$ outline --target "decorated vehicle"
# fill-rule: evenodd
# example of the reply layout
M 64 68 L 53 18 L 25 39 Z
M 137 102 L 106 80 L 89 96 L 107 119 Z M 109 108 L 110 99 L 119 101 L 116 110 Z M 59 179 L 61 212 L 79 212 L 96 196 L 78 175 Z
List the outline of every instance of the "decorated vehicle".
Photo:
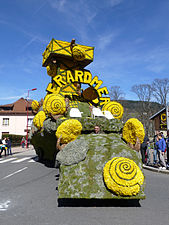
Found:
M 138 151 L 145 135 L 143 126 L 140 121 L 134 118 L 129 119 L 124 125 L 121 120 L 123 115 L 123 108 L 121 104 L 110 100 L 107 87 L 102 87 L 103 81 L 96 76 L 93 77 L 92 72 L 83 68 L 93 61 L 94 47 L 86 46 L 76 44 L 74 39 L 70 42 L 60 41 L 52 39 L 43 54 L 43 65 L 47 70 L 47 74 L 52 78 L 46 89 L 47 93 L 44 99 L 39 102 L 35 100 L 32 103 L 32 108 L 35 115 L 31 131 L 29 136 L 39 158 L 44 163 L 59 167 L 60 175 L 58 189 L 58 200 L 69 199 L 145 199 L 144 189 L 145 183 L 140 156 Z M 83 91 L 83 84 L 89 86 Z

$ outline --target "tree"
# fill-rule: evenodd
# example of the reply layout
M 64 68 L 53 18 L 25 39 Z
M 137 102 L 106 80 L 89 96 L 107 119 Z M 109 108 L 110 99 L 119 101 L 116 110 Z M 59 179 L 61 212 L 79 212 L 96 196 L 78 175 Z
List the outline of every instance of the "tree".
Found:
M 112 86 L 111 85 L 109 94 L 111 98 L 111 99 L 116 101 L 124 99 L 124 94 L 120 87 L 121 86 Z
M 153 95 L 153 94 L 151 85 L 147 84 L 140 84 L 138 85 L 133 85 L 131 89 L 131 91 L 135 93 L 140 101 L 141 103 L 141 108 L 139 110 L 139 114 L 140 118 L 139 118 L 143 124 L 147 134 L 149 133 L 150 129 L 150 121 L 149 119 L 153 112 L 152 111 L 151 103 L 152 104 L 151 100 Z
M 169 79 L 167 78 L 163 78 L 165 79 L 154 79 L 153 84 L 152 82 L 152 87 L 153 95 L 157 101 L 159 103 L 164 106 L 168 105 L 167 104 L 167 99 L 169 92 Z

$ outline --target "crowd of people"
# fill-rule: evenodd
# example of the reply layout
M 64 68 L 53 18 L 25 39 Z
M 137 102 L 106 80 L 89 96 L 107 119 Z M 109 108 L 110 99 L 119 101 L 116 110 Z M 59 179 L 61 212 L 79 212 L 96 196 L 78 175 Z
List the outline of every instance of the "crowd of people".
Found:
M 165 170 L 169 170 L 169 130 L 167 131 L 167 135 L 168 136 L 164 137 L 163 132 L 157 131 L 152 142 L 149 139 L 147 135 L 145 135 L 143 143 L 141 145 L 140 150 L 143 164 L 150 166 L 153 166 L 160 169 Z M 151 156 L 150 152 L 152 148 L 153 150 L 153 162 L 151 162 Z M 166 156 L 168 157 L 165 157 Z

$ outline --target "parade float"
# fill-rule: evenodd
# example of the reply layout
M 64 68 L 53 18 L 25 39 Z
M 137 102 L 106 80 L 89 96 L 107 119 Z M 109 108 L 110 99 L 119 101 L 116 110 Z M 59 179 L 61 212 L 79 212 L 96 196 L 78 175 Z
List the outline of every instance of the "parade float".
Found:
M 76 44 L 74 39 L 70 42 L 60 41 L 52 39 L 43 54 L 43 65 L 47 70 L 47 74 L 50 76 L 51 80 L 46 89 L 47 95 L 40 101 L 33 100 L 32 104 L 32 108 L 34 115 L 33 123 L 29 137 L 41 162 L 50 163 L 59 167 L 58 200 L 81 199 L 139 199 L 145 199 L 144 189 L 145 183 L 144 176 L 142 172 L 142 164 L 138 150 L 144 138 L 144 128 L 140 121 L 134 118 L 129 119 L 125 124 L 122 123 L 123 109 L 121 104 L 110 99 L 107 87 L 103 86 L 103 81 L 84 68 L 93 61 L 94 51 L 93 47 Z M 100 131 L 95 132 L 96 126 Z

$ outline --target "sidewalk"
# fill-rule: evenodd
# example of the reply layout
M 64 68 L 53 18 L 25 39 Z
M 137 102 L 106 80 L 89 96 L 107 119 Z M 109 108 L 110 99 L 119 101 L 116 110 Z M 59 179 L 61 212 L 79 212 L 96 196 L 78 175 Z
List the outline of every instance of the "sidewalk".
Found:
M 158 168 L 152 167 L 154 166 L 149 166 L 143 165 L 143 168 L 149 170 L 153 172 L 163 173 L 164 174 L 168 174 L 169 176 L 169 170 L 163 170 Z
M 150 149 L 150 164 L 152 165 L 149 166 L 143 165 L 143 168 L 149 170 L 153 172 L 163 173 L 164 174 L 168 174 L 169 176 L 169 170 L 164 170 L 154 167 L 153 166 L 153 149 Z M 165 159 L 167 157 L 165 152 Z

